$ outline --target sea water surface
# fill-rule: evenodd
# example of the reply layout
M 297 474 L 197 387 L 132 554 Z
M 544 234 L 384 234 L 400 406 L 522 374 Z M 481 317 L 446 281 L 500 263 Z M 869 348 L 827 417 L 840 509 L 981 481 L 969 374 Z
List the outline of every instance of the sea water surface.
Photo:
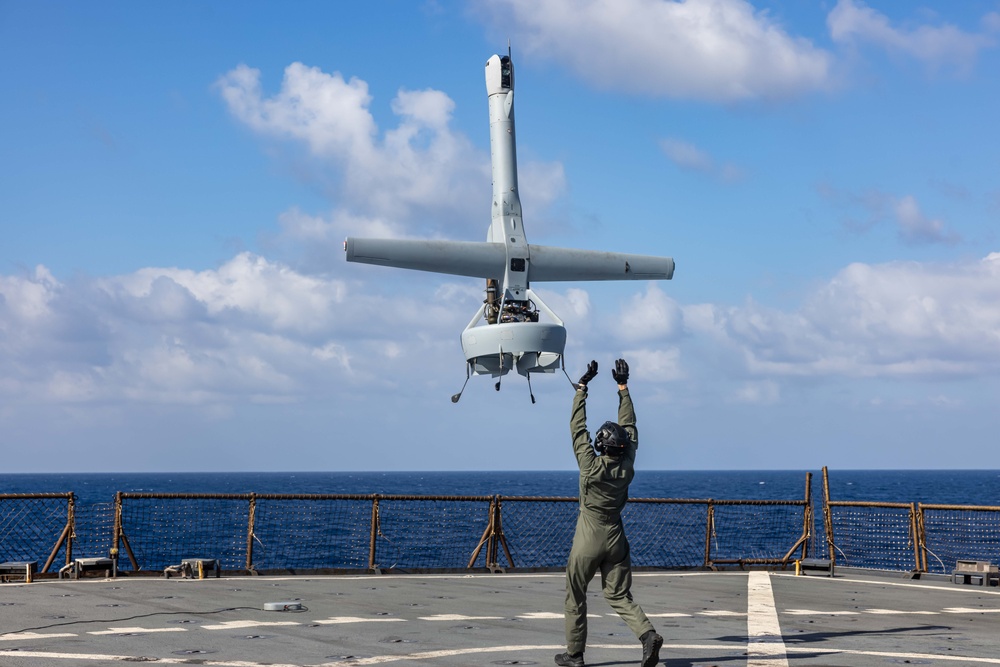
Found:
M 416 471 L 412 472 L 173 472 L 151 473 L 44 473 L 0 474 L 0 493 L 75 493 L 79 504 L 112 502 L 116 492 L 176 493 L 397 494 L 405 495 L 514 496 L 576 496 L 579 489 L 577 471 L 496 471 L 450 472 Z M 1000 470 L 829 470 L 831 500 L 984 505 L 1000 505 Z M 629 492 L 634 498 L 678 498 L 744 500 L 798 500 L 805 497 L 807 472 L 812 472 L 812 491 L 815 501 L 822 500 L 822 471 L 657 471 L 639 469 Z

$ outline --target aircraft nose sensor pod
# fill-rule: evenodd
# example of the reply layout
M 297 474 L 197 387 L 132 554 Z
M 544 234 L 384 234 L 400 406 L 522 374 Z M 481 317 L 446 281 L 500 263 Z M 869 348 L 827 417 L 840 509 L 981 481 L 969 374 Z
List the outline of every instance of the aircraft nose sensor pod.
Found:
M 514 369 L 529 380 L 532 373 L 553 373 L 562 366 L 567 331 L 558 316 L 530 289 L 531 281 L 649 280 L 673 278 L 674 264 L 672 258 L 528 245 L 523 227 L 516 169 L 514 106 L 514 67 L 510 56 L 493 55 L 486 63 L 485 74 L 489 107 L 491 159 L 493 184 L 492 219 L 485 242 L 347 238 L 344 245 L 348 261 L 482 278 L 486 280 L 486 299 L 460 337 L 467 364 L 467 376 L 487 374 L 499 378 Z M 457 403 L 466 385 L 451 400 Z M 539 321 L 540 311 L 551 321 Z

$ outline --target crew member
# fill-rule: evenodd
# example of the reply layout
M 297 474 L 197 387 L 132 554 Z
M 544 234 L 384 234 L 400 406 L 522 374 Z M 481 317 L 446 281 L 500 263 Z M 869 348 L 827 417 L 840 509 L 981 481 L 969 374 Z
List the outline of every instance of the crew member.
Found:
M 593 446 L 586 424 L 587 385 L 598 373 L 598 362 L 591 361 L 585 374 L 580 378 L 572 405 L 570 424 L 573 446 L 579 467 L 579 510 L 575 533 L 566 571 L 565 628 L 567 651 L 555 656 L 555 663 L 563 667 L 583 667 L 587 636 L 587 587 L 596 572 L 600 570 L 604 597 L 641 642 L 643 650 L 641 667 L 652 667 L 658 663 L 663 639 L 655 630 L 640 606 L 634 602 L 630 589 L 632 580 L 629 544 L 623 528 L 621 513 L 627 501 L 629 485 L 633 478 L 637 443 L 634 409 L 627 386 L 629 367 L 623 359 L 618 359 L 611 374 L 618 385 L 619 405 L 618 423 L 605 422 L 597 432 Z

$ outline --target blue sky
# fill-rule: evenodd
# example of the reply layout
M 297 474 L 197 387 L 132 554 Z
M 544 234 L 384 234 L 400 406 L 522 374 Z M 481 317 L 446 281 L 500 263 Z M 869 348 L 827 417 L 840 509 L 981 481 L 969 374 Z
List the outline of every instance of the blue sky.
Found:
M 483 298 L 478 281 L 345 263 L 341 245 L 346 235 L 484 240 L 490 209 L 489 136 L 483 65 L 511 41 L 516 69 L 519 178 L 529 243 L 674 256 L 678 271 L 669 283 L 535 284 L 569 329 L 566 364 L 574 380 L 595 357 L 605 370 L 592 384 L 591 421 L 614 418 L 613 358 L 629 359 L 641 438 L 640 465 L 654 469 L 964 468 L 991 461 L 1000 419 L 1000 157 L 1000 2 L 746 2 L 742 0 L 474 0 L 402 3 L 0 3 L 0 437 L 8 471 L 572 469 L 567 422 L 572 391 L 562 375 L 536 378 L 532 406 L 522 377 L 507 377 L 499 394 L 489 378 L 473 378 L 458 406 L 448 400 L 466 378 L 459 335 Z

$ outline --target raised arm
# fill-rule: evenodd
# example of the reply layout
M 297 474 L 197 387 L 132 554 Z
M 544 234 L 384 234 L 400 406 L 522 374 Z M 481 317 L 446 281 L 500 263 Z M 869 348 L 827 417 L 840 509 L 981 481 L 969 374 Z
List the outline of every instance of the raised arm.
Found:
M 619 403 L 618 422 L 628 433 L 632 443 L 637 450 L 638 444 L 638 434 L 636 424 L 636 418 L 633 405 L 627 385 L 629 374 L 629 365 L 622 359 L 618 359 L 615 363 L 615 368 L 611 373 L 618 385 Z
M 587 383 L 597 375 L 598 365 L 596 361 L 591 361 L 586 372 L 580 379 L 573 399 L 571 411 L 570 426 L 572 441 L 574 452 L 581 470 L 590 466 L 595 458 L 590 435 L 587 429 L 586 400 L 587 396 Z

